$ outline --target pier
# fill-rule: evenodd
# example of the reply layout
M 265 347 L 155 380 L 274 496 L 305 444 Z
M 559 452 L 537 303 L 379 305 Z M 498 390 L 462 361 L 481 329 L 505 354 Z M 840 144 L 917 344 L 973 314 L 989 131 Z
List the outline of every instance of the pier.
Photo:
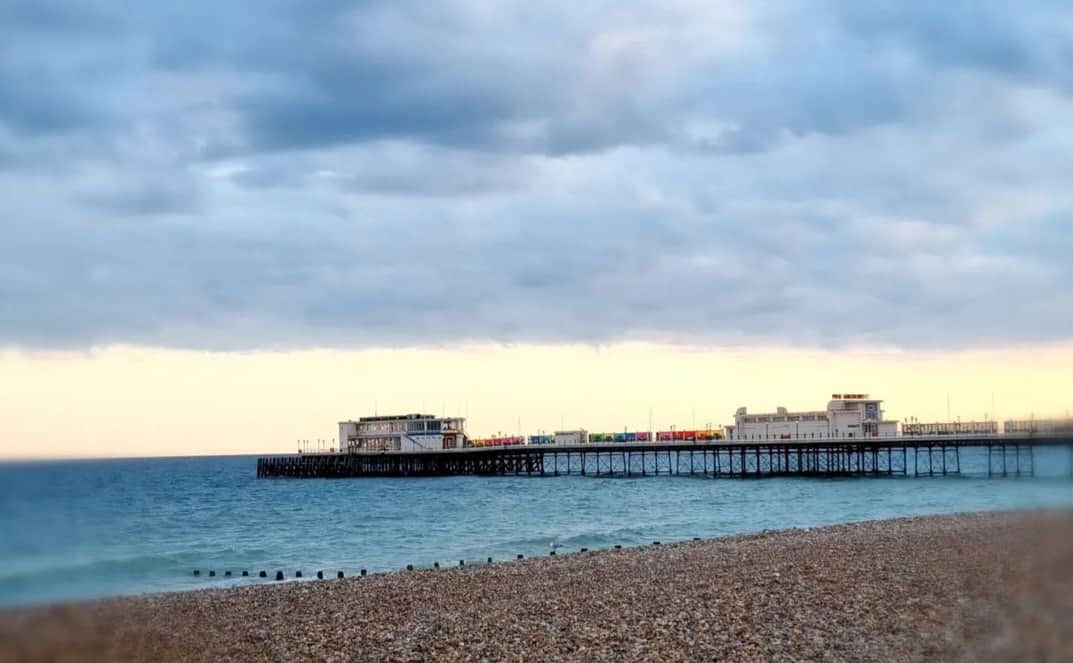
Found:
M 904 436 L 864 439 L 786 439 L 751 441 L 592 443 L 573 445 L 533 445 L 417 451 L 358 452 L 261 457 L 257 461 L 258 478 L 424 477 L 465 475 L 584 476 L 627 476 L 695 475 L 732 478 L 792 476 L 830 477 L 945 476 L 961 474 L 962 452 L 967 449 L 986 451 L 988 477 L 1034 476 L 1035 472 L 1035 449 L 1042 447 L 1068 447 L 1070 452 L 1069 476 L 1073 476 L 1073 434 L 1023 434 Z

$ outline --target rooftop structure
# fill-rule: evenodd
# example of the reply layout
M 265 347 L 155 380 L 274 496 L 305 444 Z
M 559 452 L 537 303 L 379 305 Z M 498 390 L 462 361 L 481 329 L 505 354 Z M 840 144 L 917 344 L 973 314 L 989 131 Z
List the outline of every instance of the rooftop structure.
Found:
M 583 444 L 589 442 L 589 435 L 587 431 L 583 429 L 577 429 L 579 430 L 555 431 L 553 437 L 554 443 L 560 445 L 566 445 Z
M 423 451 L 462 448 L 465 438 L 465 418 L 439 417 L 429 414 L 398 415 L 363 417 L 356 421 L 352 420 L 339 422 L 339 447 L 341 451 L 351 452 L 366 451 Z
M 784 407 L 778 407 L 775 412 L 754 414 L 741 407 L 735 412 L 735 424 L 726 428 L 728 439 L 742 440 L 860 438 L 889 437 L 897 434 L 897 421 L 883 419 L 882 400 L 870 398 L 867 394 L 853 393 L 833 394 L 825 410 L 790 412 Z

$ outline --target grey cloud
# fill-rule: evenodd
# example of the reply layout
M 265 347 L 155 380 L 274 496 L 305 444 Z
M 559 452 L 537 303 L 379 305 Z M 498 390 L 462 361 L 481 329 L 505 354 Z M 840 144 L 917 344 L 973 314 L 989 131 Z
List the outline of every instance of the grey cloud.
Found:
M 198 208 L 198 192 L 181 186 L 172 186 L 167 181 L 109 191 L 98 191 L 84 195 L 80 198 L 87 204 L 112 214 L 142 217 L 147 217 L 162 214 L 195 212 Z
M 121 342 L 223 348 L 437 344 L 467 341 L 603 342 L 632 338 L 693 343 L 877 344 L 936 348 L 1073 339 L 1071 173 L 1073 158 L 1062 130 L 1073 111 L 1068 73 L 1060 64 L 1071 12 L 1059 3 L 1011 9 L 997 3 L 851 6 L 840 3 L 670 7 L 654 0 L 623 10 L 613 3 L 587 9 L 454 3 L 202 3 L 118 5 L 7 4 L 0 15 L 4 42 L 0 76 L 0 345 L 62 347 Z M 697 37 L 696 24 L 716 32 L 727 19 L 727 34 Z
M 532 174 L 532 167 L 524 162 L 495 153 L 485 154 L 468 150 L 461 151 L 438 147 L 428 148 L 388 141 L 332 151 L 320 151 L 298 155 L 292 153 L 276 154 L 260 159 L 256 165 L 244 166 L 229 176 L 230 181 L 241 187 L 258 190 L 289 188 L 327 189 L 341 194 L 430 197 L 448 197 L 494 195 L 520 191 L 526 187 L 526 178 Z

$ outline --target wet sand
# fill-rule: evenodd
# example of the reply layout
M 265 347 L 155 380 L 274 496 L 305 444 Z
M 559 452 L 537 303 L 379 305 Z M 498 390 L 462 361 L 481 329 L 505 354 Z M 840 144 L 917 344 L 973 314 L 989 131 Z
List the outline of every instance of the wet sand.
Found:
M 0 661 L 357 660 L 471 660 L 684 661 L 701 660 L 1048 661 L 1073 660 L 1073 510 L 1012 514 L 978 514 L 891 520 L 629 549 L 569 554 L 487 565 L 320 581 L 284 583 L 155 595 L 0 611 Z

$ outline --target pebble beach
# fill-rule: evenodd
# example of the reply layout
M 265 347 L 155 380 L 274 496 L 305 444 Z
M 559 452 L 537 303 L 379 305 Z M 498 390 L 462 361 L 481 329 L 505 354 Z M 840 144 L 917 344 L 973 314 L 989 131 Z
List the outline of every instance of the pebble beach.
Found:
M 593 551 L 458 567 L 458 560 L 442 560 L 443 568 L 319 581 L 286 582 L 0 610 L 0 661 L 349 661 L 550 661 L 828 660 L 833 661 L 1052 661 L 1073 660 L 1073 510 L 909 518 L 630 548 Z

